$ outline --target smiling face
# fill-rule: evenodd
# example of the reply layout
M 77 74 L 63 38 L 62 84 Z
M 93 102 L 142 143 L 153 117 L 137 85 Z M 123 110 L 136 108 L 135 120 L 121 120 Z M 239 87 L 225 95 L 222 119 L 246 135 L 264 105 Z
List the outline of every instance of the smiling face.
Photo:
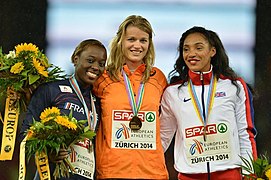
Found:
M 76 80 L 85 88 L 93 84 L 102 73 L 104 70 L 107 57 L 107 53 L 105 49 L 96 45 L 89 45 L 78 55 L 74 56 L 75 74 Z
M 148 51 L 149 45 L 149 34 L 136 27 L 132 25 L 129 25 L 126 30 L 122 43 L 122 50 L 124 55 L 125 61 L 130 70 L 132 70 L 136 69 L 139 65 L 143 63 L 143 60 L 146 55 Z
M 211 64 L 211 59 L 216 53 L 216 49 L 210 45 L 210 44 L 205 37 L 200 33 L 192 33 L 187 36 L 184 41 L 183 48 L 183 58 L 186 64 L 190 70 L 197 72 L 206 72 L 210 70 Z

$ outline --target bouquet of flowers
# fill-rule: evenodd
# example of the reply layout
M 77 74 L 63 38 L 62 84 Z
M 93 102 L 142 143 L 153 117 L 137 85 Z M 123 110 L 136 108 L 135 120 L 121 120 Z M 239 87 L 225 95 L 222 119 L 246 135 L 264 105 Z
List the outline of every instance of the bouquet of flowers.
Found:
M 65 75 L 60 75 L 63 71 L 58 67 L 54 66 L 48 62 L 48 58 L 34 44 L 30 43 L 22 43 L 15 46 L 15 50 L 11 51 L 7 54 L 2 53 L 2 48 L 0 48 L 0 85 L 0 96 L 6 96 L 7 89 L 10 88 L 17 93 L 19 105 L 22 107 L 22 111 L 26 109 L 27 102 L 29 101 L 32 91 L 36 89 L 41 83 L 53 81 L 57 79 L 65 78 Z
M 89 126 L 85 126 L 88 120 L 77 120 L 72 116 L 72 112 L 68 115 L 64 115 L 60 114 L 60 110 L 55 107 L 47 108 L 41 113 L 40 118 L 41 121 L 35 121 L 29 129 L 27 133 L 25 148 L 26 156 L 29 160 L 32 155 L 42 153 L 51 154 L 49 153 L 57 154 L 60 148 L 64 148 L 66 149 L 73 144 L 77 142 L 86 138 L 91 139 L 95 136 L 95 132 L 90 130 Z M 69 171 L 73 172 L 73 168 L 66 158 L 60 163 L 56 163 L 56 167 L 53 176 L 56 178 L 65 177 L 69 177 Z
M 249 173 L 250 174 L 243 174 L 247 179 L 256 180 L 271 180 L 271 165 L 269 162 L 269 158 L 265 155 L 261 155 L 256 159 L 254 160 L 251 156 L 249 160 L 241 156 L 240 156 L 242 161 L 244 165 L 241 165 L 241 168 Z

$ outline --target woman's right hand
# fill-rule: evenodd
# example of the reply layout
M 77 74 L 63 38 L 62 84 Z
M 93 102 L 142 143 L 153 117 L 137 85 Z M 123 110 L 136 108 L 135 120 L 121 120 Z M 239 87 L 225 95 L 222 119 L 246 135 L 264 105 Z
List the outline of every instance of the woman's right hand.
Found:
M 49 161 L 51 162 L 58 163 L 62 162 L 65 158 L 67 158 L 69 153 L 68 152 L 66 149 L 62 148 L 61 148 L 58 153 L 59 154 L 51 153 L 49 156 Z

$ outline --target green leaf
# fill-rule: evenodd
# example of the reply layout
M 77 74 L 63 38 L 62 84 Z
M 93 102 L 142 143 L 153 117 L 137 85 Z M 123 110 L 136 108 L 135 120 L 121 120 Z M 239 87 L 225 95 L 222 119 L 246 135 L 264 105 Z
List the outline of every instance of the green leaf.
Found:
M 0 71 L 5 70 L 11 68 L 8 66 L 3 66 L 5 67 L 2 67 L 1 66 Z
M 245 165 L 240 165 L 242 169 L 250 173 L 250 174 L 254 174 L 254 169 L 253 162 L 250 156 L 249 155 L 250 159 L 251 160 L 248 160 L 245 158 L 241 156 L 239 156 L 244 164 Z
M 40 79 L 40 76 L 38 75 L 29 74 L 29 85 L 33 84 L 34 83 L 39 79 Z
M 69 117 L 69 119 L 73 118 L 72 113 L 73 115 L 73 110 L 71 110 L 68 117 Z
M 27 77 L 29 70 L 25 70 L 27 71 L 23 71 L 21 74 L 22 76 Z
M 89 139 L 93 139 L 93 137 L 97 134 L 95 132 L 88 130 L 90 131 L 87 131 L 80 135 L 80 137 L 88 138 Z
M 87 120 L 80 120 L 79 119 L 78 124 L 84 125 L 89 121 Z M 88 129 L 90 128 L 88 127 L 87 127 Z
M 21 82 L 17 82 L 13 84 L 13 86 L 16 91 L 20 90 L 23 86 L 23 82 L 19 81 Z

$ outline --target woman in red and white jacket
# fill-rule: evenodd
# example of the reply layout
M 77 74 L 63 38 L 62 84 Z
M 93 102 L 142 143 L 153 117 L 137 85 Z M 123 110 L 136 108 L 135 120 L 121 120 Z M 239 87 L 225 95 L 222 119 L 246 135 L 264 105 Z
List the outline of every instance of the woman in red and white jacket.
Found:
M 162 113 L 160 118 L 161 128 L 161 137 L 164 150 L 166 152 L 175 134 L 174 157 L 174 167 L 179 172 L 178 179 L 181 180 L 209 179 L 216 180 L 237 180 L 242 179 L 240 166 L 242 163 L 240 156 L 247 158 L 251 157 L 255 158 L 257 157 L 255 140 L 256 130 L 253 123 L 253 117 L 252 94 L 244 80 L 238 76 L 229 66 L 229 60 L 219 36 L 214 32 L 201 27 L 193 27 L 182 34 L 179 44 L 179 50 L 180 54 L 175 63 L 174 69 L 170 74 L 170 84 L 166 89 L 163 95 L 161 106 Z

